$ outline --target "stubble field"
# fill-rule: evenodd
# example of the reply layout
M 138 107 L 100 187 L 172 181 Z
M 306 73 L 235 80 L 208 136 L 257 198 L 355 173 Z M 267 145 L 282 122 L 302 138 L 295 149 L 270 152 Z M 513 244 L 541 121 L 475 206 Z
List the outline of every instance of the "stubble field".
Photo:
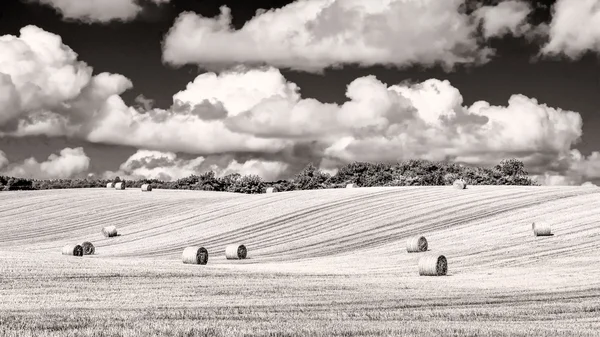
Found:
M 156 190 L 145 194 L 138 189 L 116 190 L 102 189 L 0 192 L 0 336 L 443 336 L 599 336 L 600 326 L 600 189 L 581 187 L 470 186 L 466 191 L 445 187 L 358 188 L 249 195 L 213 192 Z M 447 256 L 448 276 L 428 277 L 418 275 L 418 258 L 427 254 Z M 180 259 L 184 247 L 200 244 L 209 250 L 208 265 L 184 265 Z M 96 247 L 96 255 L 80 257 L 60 255 L 64 244 L 91 241 Z M 406 239 L 413 235 L 425 235 L 430 245 L 427 253 L 406 253 Z M 233 242 L 248 246 L 248 260 L 225 260 L 223 248 Z M 550 223 L 555 236 L 533 237 L 531 221 Z M 100 229 L 115 224 L 121 236 L 104 238 Z

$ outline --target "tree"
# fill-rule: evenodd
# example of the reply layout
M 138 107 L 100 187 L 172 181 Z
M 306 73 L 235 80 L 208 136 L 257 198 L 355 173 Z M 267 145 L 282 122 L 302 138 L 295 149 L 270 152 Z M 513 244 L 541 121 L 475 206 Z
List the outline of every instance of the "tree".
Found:
M 514 158 L 503 160 L 493 168 L 497 170 L 504 176 L 509 176 L 513 177 L 518 176 L 525 176 L 529 174 L 525 171 L 523 162 L 520 161 Z

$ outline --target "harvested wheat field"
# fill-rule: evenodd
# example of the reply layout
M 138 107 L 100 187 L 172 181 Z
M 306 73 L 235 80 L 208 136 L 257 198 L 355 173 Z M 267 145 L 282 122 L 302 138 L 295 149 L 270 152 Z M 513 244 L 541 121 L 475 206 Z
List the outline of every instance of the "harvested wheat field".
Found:
M 105 188 L 76 190 L 52 190 L 0 193 L 0 325 L 0 336 L 486 336 L 595 336 L 600 329 L 600 189 L 573 187 L 470 186 L 463 191 L 447 186 L 338 189 L 247 195 L 217 192 L 158 190 L 144 194 L 133 188 L 116 193 Z M 447 276 L 420 276 L 418 261 L 425 254 L 447 258 Z M 210 256 L 207 265 L 181 263 L 183 249 L 192 246 L 206 247 Z M 64 245 L 92 241 L 96 253 L 79 257 L 61 254 Z M 407 253 L 406 239 L 418 235 L 427 237 L 428 252 Z M 226 260 L 225 246 L 240 242 L 248 248 L 247 259 Z M 553 236 L 532 236 L 532 222 L 549 223 Z M 106 239 L 98 229 L 114 224 L 121 235 Z

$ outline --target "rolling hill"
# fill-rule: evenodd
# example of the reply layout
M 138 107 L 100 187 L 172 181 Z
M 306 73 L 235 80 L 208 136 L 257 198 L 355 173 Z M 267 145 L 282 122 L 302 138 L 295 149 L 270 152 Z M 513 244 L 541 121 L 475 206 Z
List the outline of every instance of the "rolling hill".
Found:
M 447 335 L 477 333 L 485 335 L 585 335 L 600 327 L 600 323 L 593 319 L 600 311 L 600 267 L 600 189 L 576 187 L 470 186 L 466 191 L 438 185 L 434 187 L 395 187 L 318 190 L 252 195 L 217 192 L 159 190 L 144 194 L 138 189 L 115 190 L 111 189 L 54 190 L 0 193 L 0 291 L 4 300 L 0 304 L 0 331 L 5 335 L 52 335 L 91 335 L 107 325 L 125 335 L 162 331 L 157 321 L 170 328 L 168 335 L 186 335 L 193 326 L 197 335 L 295 335 L 343 335 L 432 334 Z M 417 260 L 425 254 L 445 254 L 449 265 L 448 277 L 418 276 Z M 209 249 L 207 266 L 183 265 L 180 258 L 184 247 L 198 244 Z M 60 255 L 63 244 L 92 241 L 97 254 L 80 258 Z M 406 253 L 406 238 L 417 234 L 426 236 L 430 247 L 427 253 Z M 225 260 L 224 247 L 231 243 L 244 243 L 249 249 L 247 260 Z M 531 221 L 549 223 L 555 236 L 534 237 L 531 228 Z M 121 236 L 105 239 L 99 230 L 104 226 L 116 225 Z M 59 316 L 72 324 L 49 330 L 50 318 Z M 76 308 L 84 319 L 70 317 Z M 137 328 L 137 320 L 154 323 Z M 129 310 L 144 310 L 143 319 Z M 236 316 L 235 322 L 221 319 Z

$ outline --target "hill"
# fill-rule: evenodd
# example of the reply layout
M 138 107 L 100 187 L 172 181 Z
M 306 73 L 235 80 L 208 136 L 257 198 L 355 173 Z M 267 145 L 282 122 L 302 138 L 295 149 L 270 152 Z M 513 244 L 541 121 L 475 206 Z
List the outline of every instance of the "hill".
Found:
M 222 192 L 158 190 L 143 194 L 139 189 L 116 190 L 110 189 L 49 190 L 0 193 L 0 270 L 2 301 L 0 305 L 0 335 L 60 335 L 97 336 L 100 331 L 124 336 L 162 333 L 169 336 L 222 335 L 385 335 L 389 334 L 446 335 L 591 335 L 600 325 L 595 318 L 600 310 L 600 270 L 596 267 L 600 257 L 600 189 L 580 187 L 502 186 L 471 186 L 464 191 L 447 186 L 426 187 L 382 187 L 299 191 L 250 195 Z M 416 261 L 425 254 L 444 254 L 449 261 L 448 277 L 419 277 Z M 207 266 L 182 265 L 180 252 L 189 245 L 203 245 L 210 252 Z M 79 258 L 60 255 L 62 245 L 92 240 L 97 254 Z M 238 241 L 249 248 L 249 259 L 236 261 L 224 259 L 224 246 Z M 410 235 L 426 235 L 430 252 L 407 254 L 405 242 Z M 554 237 L 533 237 L 531 221 L 550 223 Z M 105 239 L 99 230 L 106 225 L 116 225 L 121 236 Z

